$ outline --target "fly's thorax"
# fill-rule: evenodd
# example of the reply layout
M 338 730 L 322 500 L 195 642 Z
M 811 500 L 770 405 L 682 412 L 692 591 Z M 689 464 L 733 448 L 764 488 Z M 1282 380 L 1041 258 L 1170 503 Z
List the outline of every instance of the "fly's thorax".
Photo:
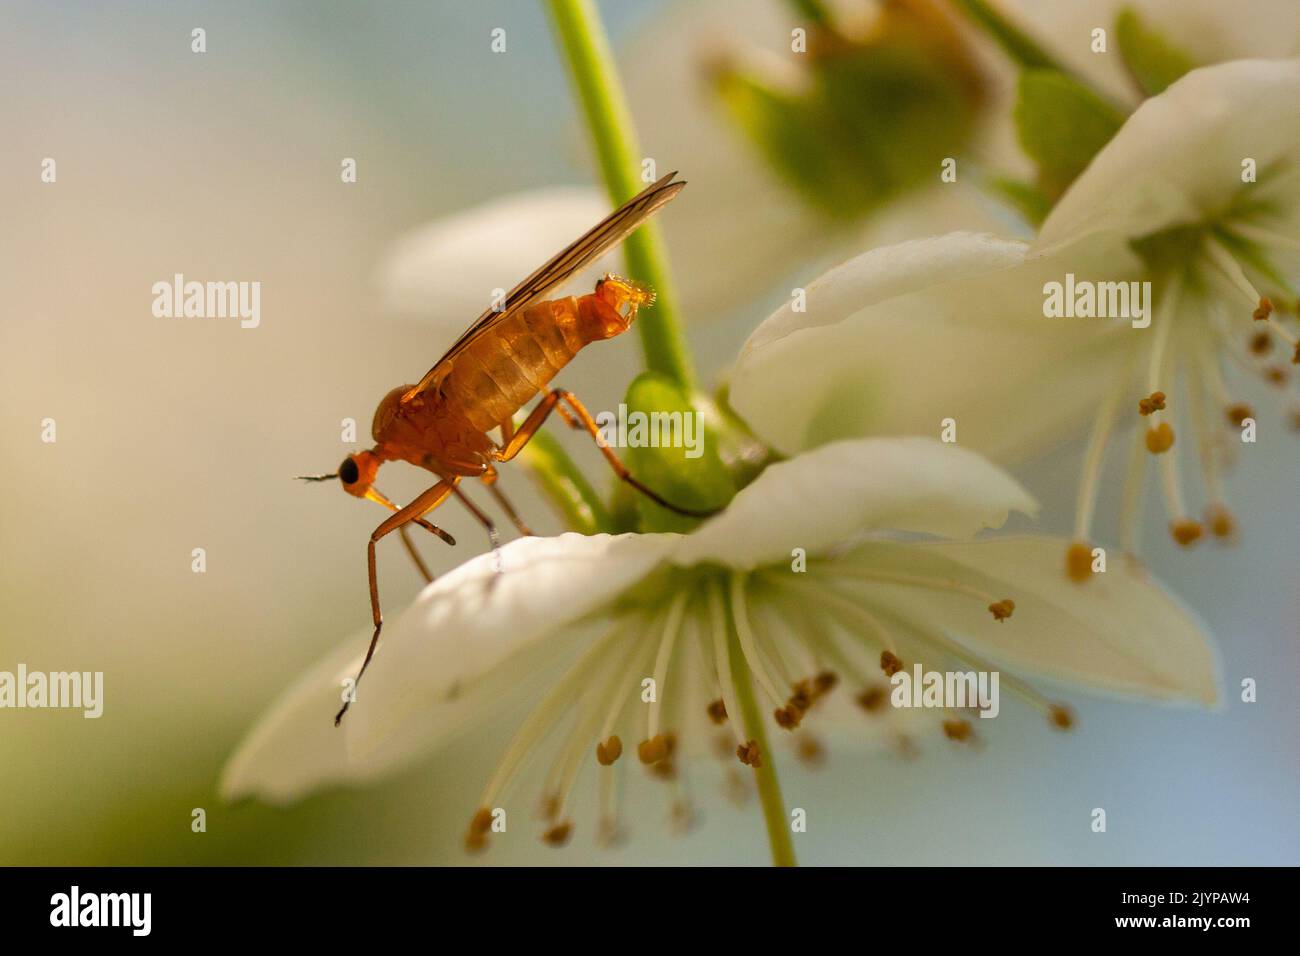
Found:
M 372 438 L 377 441 L 383 441 L 385 433 L 398 413 L 401 397 L 415 387 L 409 384 L 396 387 L 386 394 L 377 407 L 372 423 Z

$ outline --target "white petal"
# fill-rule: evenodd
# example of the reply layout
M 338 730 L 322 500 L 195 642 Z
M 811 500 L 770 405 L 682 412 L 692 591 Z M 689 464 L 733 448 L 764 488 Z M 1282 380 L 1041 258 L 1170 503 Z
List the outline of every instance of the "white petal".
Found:
M 1062 280 L 1066 271 L 1114 279 L 1137 266 L 1133 257 L 1085 242 L 1065 259 L 1024 260 L 1025 244 L 982 236 L 958 233 L 874 250 L 844 264 L 809 284 L 806 313 L 783 307 L 757 329 L 745 347 L 731 377 L 730 402 L 762 438 L 787 455 L 840 438 L 862 435 L 939 435 L 943 419 L 955 419 L 958 443 L 1003 461 L 1038 446 L 1058 444 L 1095 407 L 1118 373 L 1132 339 L 1101 320 L 1048 319 L 1043 316 L 1043 283 Z
M 1046 254 L 1094 233 L 1107 233 L 1122 241 L 1173 226 L 1219 216 L 1241 187 L 1242 160 L 1253 157 L 1260 171 L 1279 165 L 1288 173 L 1293 195 L 1300 189 L 1300 180 L 1290 168 L 1300 150 L 1300 60 L 1243 60 L 1195 70 L 1140 107 L 1072 185 L 1043 224 L 1034 254 Z
M 1015 612 L 1009 620 L 997 623 L 978 599 L 970 596 L 894 584 L 860 585 L 870 601 L 925 631 L 951 634 L 967 647 L 1014 674 L 1039 674 L 1121 693 L 1213 704 L 1218 698 L 1216 653 L 1204 626 L 1171 595 L 1141 571 L 1132 570 L 1118 553 L 1112 554 L 1107 571 L 1080 585 L 1068 579 L 1063 568 L 1068 541 L 1045 537 L 1002 536 L 974 542 L 871 543 L 856 551 L 856 558 L 884 571 L 957 581 L 1015 601 Z
M 843 440 L 768 467 L 754 482 L 739 493 L 724 512 L 681 541 L 672 559 L 678 563 L 717 562 L 748 570 L 772 562 L 788 562 L 795 547 L 815 555 L 867 531 L 893 530 L 964 538 L 986 527 L 1000 527 L 1012 510 L 1033 513 L 1037 504 L 1012 478 L 976 454 L 961 447 L 923 438 Z
M 380 266 L 379 282 L 385 308 L 400 314 L 430 319 L 447 328 L 447 345 L 492 304 L 493 289 L 508 290 L 609 213 L 609 202 L 598 189 L 585 187 L 554 187 L 509 195 L 429 223 L 397 239 Z M 617 271 L 617 252 L 612 252 L 593 263 L 572 280 L 572 287 L 587 290 L 604 271 Z
M 356 675 L 370 634 L 357 634 L 305 674 L 261 717 L 223 769 L 219 789 L 223 799 L 230 800 L 253 795 L 271 803 L 288 803 L 329 784 L 355 781 L 365 776 L 348 761 L 344 731 L 334 726 L 332 716 L 341 707 L 343 680 Z
M 492 711 L 521 702 L 537 679 L 562 667 L 576 650 L 574 623 L 603 607 L 661 563 L 679 538 L 675 535 L 584 536 L 570 533 L 554 538 L 521 538 L 500 549 L 501 572 L 494 571 L 494 555 L 480 556 L 434 582 L 385 632 L 376 656 L 358 690 L 358 699 L 345 721 L 350 753 L 368 768 L 393 768 L 437 747 L 470 722 L 485 719 Z
M 1000 6 L 1052 52 L 1068 68 L 1102 88 L 1109 95 L 1127 103 L 1138 95 L 1119 55 L 1114 28 L 1120 10 L 1132 8 L 1144 22 L 1201 65 L 1248 57 L 1283 57 L 1295 54 L 1300 47 L 1300 5 L 1287 0 L 1129 0 L 1001 0 Z M 1101 27 L 1108 32 L 1108 53 L 1099 54 L 1092 51 L 1092 30 Z

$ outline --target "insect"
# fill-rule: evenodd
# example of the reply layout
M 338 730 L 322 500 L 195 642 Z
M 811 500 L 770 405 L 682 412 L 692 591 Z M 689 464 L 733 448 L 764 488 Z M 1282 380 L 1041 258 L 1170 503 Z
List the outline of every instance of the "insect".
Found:
M 408 525 L 415 524 L 454 546 L 453 537 L 423 517 L 454 495 L 486 529 L 494 549 L 498 534 L 491 520 L 457 487 L 466 477 L 481 480 L 522 534 L 532 534 L 497 485 L 497 465 L 517 456 L 553 411 L 573 427 L 587 430 L 618 477 L 665 508 L 687 516 L 706 517 L 711 513 L 676 507 L 637 480 L 601 438 L 593 416 L 571 392 L 547 385 L 588 343 L 620 335 L 630 327 L 639 309 L 654 304 L 654 293 L 641 283 L 606 274 L 589 294 L 552 299 L 541 297 L 624 239 L 686 186 L 671 173 L 643 190 L 513 288 L 503 302 L 481 315 L 416 385 L 403 385 L 390 391 L 379 404 L 372 423 L 373 448 L 349 455 L 332 475 L 299 476 L 309 481 L 339 480 L 346 493 L 378 503 L 394 512 L 372 532 L 366 550 L 374 633 L 356 680 L 360 681 L 376 649 L 383 623 L 377 584 L 376 543 L 395 530 L 427 582 L 433 580 L 408 535 Z M 439 480 L 401 508 L 373 487 L 378 468 L 387 461 L 404 461 L 433 473 Z M 543 397 L 517 429 L 513 423 L 515 414 L 540 393 Z M 349 700 L 334 717 L 336 726 L 349 708 Z M 499 442 L 489 433 L 499 430 Z

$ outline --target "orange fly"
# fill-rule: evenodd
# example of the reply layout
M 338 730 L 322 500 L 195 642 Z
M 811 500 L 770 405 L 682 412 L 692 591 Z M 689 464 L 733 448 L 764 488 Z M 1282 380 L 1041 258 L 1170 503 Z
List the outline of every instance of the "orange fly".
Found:
M 457 487 L 464 478 L 481 479 L 522 534 L 531 534 L 496 485 L 496 464 L 516 457 L 552 412 L 557 411 L 570 426 L 588 431 L 619 478 L 662 506 L 678 513 L 700 517 L 708 514 L 674 506 L 635 479 L 611 449 L 601 441 L 595 419 L 571 392 L 547 387 L 551 379 L 589 343 L 618 335 L 630 328 L 639 308 L 653 305 L 654 293 L 639 283 L 608 274 L 596 283 L 594 293 L 547 300 L 541 297 L 621 241 L 679 193 L 685 184 L 672 172 L 638 194 L 512 289 L 502 304 L 482 314 L 417 384 L 395 387 L 379 404 L 372 424 L 373 448 L 347 456 L 335 474 L 303 477 L 314 482 L 338 478 L 347 493 L 376 502 L 394 512 L 372 532 L 366 549 L 374 633 L 356 681 L 360 680 L 373 655 L 382 627 L 376 568 L 376 544 L 395 529 L 426 580 L 432 580 L 408 535 L 407 524 L 416 524 L 454 546 L 454 538 L 423 518 L 454 494 L 485 527 L 495 548 L 497 537 L 492 521 Z M 437 475 L 438 481 L 402 508 L 374 488 L 375 475 L 384 461 L 406 461 Z M 513 416 L 539 393 L 544 396 L 516 430 Z M 335 718 L 336 726 L 349 707 L 346 702 Z M 499 429 L 499 442 L 490 435 Z

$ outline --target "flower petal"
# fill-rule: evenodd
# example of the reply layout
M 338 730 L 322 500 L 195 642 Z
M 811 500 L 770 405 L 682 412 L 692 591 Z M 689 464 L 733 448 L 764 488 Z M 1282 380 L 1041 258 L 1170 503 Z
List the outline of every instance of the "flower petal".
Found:
M 1081 244 L 1066 262 L 1051 258 L 1025 262 L 1025 244 L 984 236 L 957 233 L 870 251 L 830 271 L 807 287 L 806 312 L 785 305 L 759 327 L 747 343 L 731 377 L 730 403 L 762 438 L 787 455 L 840 438 L 871 434 L 938 435 L 945 418 L 955 419 L 959 443 L 1000 460 L 1061 441 L 1098 403 L 1131 345 L 1124 330 L 1100 320 L 1048 319 L 1043 314 L 1044 282 L 1063 280 L 1067 268 L 1084 279 L 1096 273 L 1111 281 L 1118 270 L 1137 268 L 1132 256 L 1116 255 L 1109 244 Z
M 870 543 L 854 551 L 849 559 L 881 570 L 964 584 L 1016 602 L 1013 616 L 1006 621 L 996 622 L 975 597 L 947 591 L 877 582 L 859 584 L 866 600 L 926 633 L 951 634 L 957 642 L 1017 674 L 1029 672 L 1122 693 L 1211 704 L 1218 700 L 1216 653 L 1203 625 L 1167 591 L 1116 554 L 1108 569 L 1081 585 L 1068 579 L 1064 571 L 1065 540 L 1038 536 L 1003 536 L 974 542 Z
M 263 715 L 224 766 L 218 790 L 226 801 L 255 795 L 272 804 L 290 803 L 311 791 L 335 783 L 355 781 L 364 775 L 348 763 L 345 735 L 333 725 L 331 716 L 341 705 L 343 680 L 357 675 L 369 635 L 358 633 L 310 670 L 292 686 Z
M 1159 95 L 1144 102 L 1066 192 L 1046 220 L 1034 245 L 1035 254 L 1047 254 L 1093 233 L 1107 233 L 1124 241 L 1172 226 L 1220 216 L 1241 188 L 1242 160 L 1253 158 L 1260 172 L 1278 167 L 1295 189 L 1300 187 L 1293 165 L 1300 150 L 1300 60 L 1282 60 L 1242 60 L 1194 70 Z
M 769 466 L 754 482 L 739 493 L 724 512 L 681 541 L 672 558 L 678 564 L 717 562 L 748 570 L 767 563 L 790 561 L 792 548 L 803 548 L 809 554 L 821 553 L 866 531 L 888 530 L 965 537 L 987 527 L 1001 526 L 1012 509 L 1032 514 L 1038 506 L 1012 478 L 976 454 L 961 447 L 923 438 L 844 440 Z
M 380 266 L 379 286 L 387 310 L 447 324 L 449 344 L 476 316 L 491 306 L 493 289 L 508 290 L 609 213 L 609 203 L 597 189 L 582 187 L 555 187 L 513 194 L 433 221 L 397 239 Z M 612 252 L 586 267 L 573 281 L 588 288 L 602 272 L 616 270 L 618 252 Z
M 583 535 L 568 533 L 555 538 L 523 538 L 510 543 L 497 554 L 483 554 L 433 582 L 386 632 L 345 723 L 351 756 L 370 772 L 396 767 L 441 744 L 468 723 L 526 697 L 532 684 L 567 662 L 578 641 L 575 623 L 608 603 L 665 559 L 679 538 L 675 535 Z

